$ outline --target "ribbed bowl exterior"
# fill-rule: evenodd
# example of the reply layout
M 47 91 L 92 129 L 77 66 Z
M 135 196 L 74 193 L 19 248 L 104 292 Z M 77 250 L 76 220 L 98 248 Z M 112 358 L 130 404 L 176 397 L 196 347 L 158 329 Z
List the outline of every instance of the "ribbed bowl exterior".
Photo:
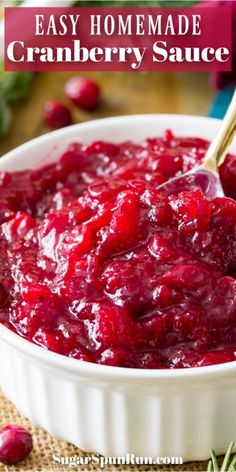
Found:
M 208 459 L 210 446 L 220 453 L 225 452 L 229 442 L 235 438 L 236 426 L 236 362 L 218 366 L 176 371 L 141 371 L 88 364 L 48 352 L 20 338 L 0 324 L 0 384 L 7 398 L 13 402 L 19 410 L 35 424 L 41 426 L 55 436 L 71 442 L 85 451 L 92 451 L 111 456 L 119 456 L 130 452 L 139 456 L 182 456 L 185 461 Z M 81 140 L 85 143 L 101 139 L 117 142 L 129 139 L 137 141 L 163 133 L 165 129 L 170 128 L 178 135 L 187 136 L 200 136 L 208 139 L 212 139 L 220 125 L 220 121 L 200 117 L 165 115 L 141 115 L 100 120 L 70 127 L 34 140 L 14 150 L 0 160 L 0 170 L 18 170 L 30 167 L 36 167 L 42 163 L 57 160 L 69 142 Z M 235 139 L 231 150 L 236 151 Z
M 72 374 L 36 361 L 0 340 L 0 382 L 6 397 L 14 403 L 21 413 L 30 419 L 33 423 L 42 427 L 56 437 L 69 441 L 85 451 L 92 451 L 108 456 L 122 456 L 129 452 L 139 456 L 182 456 L 184 461 L 208 459 L 210 447 L 214 447 L 218 453 L 224 453 L 229 442 L 235 437 L 236 415 L 235 403 L 236 393 L 236 374 L 232 373 L 220 381 L 204 379 L 199 381 L 179 380 L 163 384 L 161 380 L 140 382 L 113 381 L 94 377 L 90 378 Z

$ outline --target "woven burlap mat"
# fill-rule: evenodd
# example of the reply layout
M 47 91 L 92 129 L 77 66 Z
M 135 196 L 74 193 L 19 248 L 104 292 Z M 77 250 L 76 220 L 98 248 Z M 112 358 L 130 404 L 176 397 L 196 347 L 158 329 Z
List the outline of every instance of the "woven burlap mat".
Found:
M 16 408 L 0 393 L 0 427 L 9 424 L 18 424 L 26 427 L 33 434 L 34 448 L 27 460 L 16 466 L 6 466 L 0 463 L 0 472 L 21 472 L 26 471 L 30 472 L 49 471 L 68 472 L 72 470 L 87 471 L 100 471 L 102 467 L 93 465 L 80 465 L 73 468 L 61 465 L 53 465 L 52 458 L 54 453 L 60 456 L 86 455 L 71 444 L 54 438 L 41 428 L 33 426 L 27 419 L 20 415 Z M 175 471 L 206 471 L 207 466 L 207 462 L 197 462 L 193 463 L 187 463 L 181 466 L 140 466 L 108 465 L 104 468 L 104 472 L 124 472 L 132 471 L 130 472 Z

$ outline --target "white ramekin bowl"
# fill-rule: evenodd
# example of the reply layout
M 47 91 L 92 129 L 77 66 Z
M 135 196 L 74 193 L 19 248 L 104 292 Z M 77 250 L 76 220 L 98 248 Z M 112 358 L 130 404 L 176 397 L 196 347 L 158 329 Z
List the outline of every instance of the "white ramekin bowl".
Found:
M 145 370 L 111 367 L 81 362 L 45 350 L 23 339 L 0 325 L 0 384 L 7 398 L 11 400 L 21 412 L 35 424 L 44 428 L 53 435 L 71 442 L 83 450 L 96 452 L 109 456 L 120 456 L 130 452 L 138 456 L 182 456 L 184 461 L 208 459 L 210 447 L 216 448 L 217 453 L 224 453 L 230 440 L 235 439 L 236 425 L 236 362 L 207 367 L 175 370 Z M 195 136 L 212 139 L 221 123 L 214 119 L 190 116 L 158 115 L 140 115 L 99 120 L 73 126 L 36 139 L 12 151 L 0 160 L 0 170 L 17 170 L 35 166 L 57 159 L 69 142 L 81 140 L 86 143 L 102 139 L 116 142 L 129 139 L 137 141 L 162 134 L 165 129 L 170 128 L 178 135 Z M 236 141 L 232 146 L 232 150 L 236 153 Z

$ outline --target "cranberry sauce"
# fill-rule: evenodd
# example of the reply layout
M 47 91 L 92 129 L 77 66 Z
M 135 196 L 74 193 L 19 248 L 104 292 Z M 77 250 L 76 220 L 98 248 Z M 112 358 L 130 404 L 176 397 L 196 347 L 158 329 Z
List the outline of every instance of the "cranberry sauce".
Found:
M 90 145 L 72 144 L 58 162 L 37 170 L 0 174 L 0 321 L 21 336 L 45 348 L 76 359 L 115 366 L 143 368 L 176 368 L 216 364 L 236 359 L 236 191 L 236 158 L 229 155 L 220 170 L 226 197 L 207 200 L 200 190 L 179 191 L 177 195 L 166 195 L 157 190 L 158 185 L 190 169 L 202 161 L 209 143 L 200 138 L 176 138 L 167 130 L 165 137 L 148 139 L 141 144 L 126 142 L 119 145 L 98 141 Z

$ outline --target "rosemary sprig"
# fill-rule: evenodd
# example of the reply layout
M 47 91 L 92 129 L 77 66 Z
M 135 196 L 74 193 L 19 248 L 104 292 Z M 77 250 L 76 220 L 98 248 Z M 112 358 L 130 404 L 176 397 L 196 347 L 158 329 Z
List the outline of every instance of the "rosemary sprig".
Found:
M 207 472 L 212 472 L 212 462 L 211 459 L 208 463 Z
M 213 471 L 215 472 L 219 472 L 218 460 L 217 459 L 215 451 L 212 449 L 210 449 L 211 461 L 213 467 Z
M 29 91 L 33 76 L 33 74 L 29 72 L 4 72 L 2 63 L 0 66 L 0 137 L 6 135 L 9 130 L 11 123 L 12 117 L 12 113 L 11 108 L 14 103 L 22 100 L 27 97 Z
M 221 469 L 221 472 L 226 472 L 227 470 L 227 468 L 229 464 L 230 458 L 234 444 L 233 440 L 231 443 L 230 443 L 224 458 Z
M 235 472 L 236 468 L 236 455 L 235 455 L 232 460 L 232 461 L 228 470 L 230 472 Z
M 233 458 L 230 463 L 230 457 L 234 446 L 234 442 L 232 441 L 231 441 L 225 454 L 223 462 L 221 468 L 219 468 L 219 466 L 215 451 L 212 449 L 210 449 L 211 459 L 208 464 L 207 471 L 208 472 L 236 472 L 236 456 L 235 454 Z

